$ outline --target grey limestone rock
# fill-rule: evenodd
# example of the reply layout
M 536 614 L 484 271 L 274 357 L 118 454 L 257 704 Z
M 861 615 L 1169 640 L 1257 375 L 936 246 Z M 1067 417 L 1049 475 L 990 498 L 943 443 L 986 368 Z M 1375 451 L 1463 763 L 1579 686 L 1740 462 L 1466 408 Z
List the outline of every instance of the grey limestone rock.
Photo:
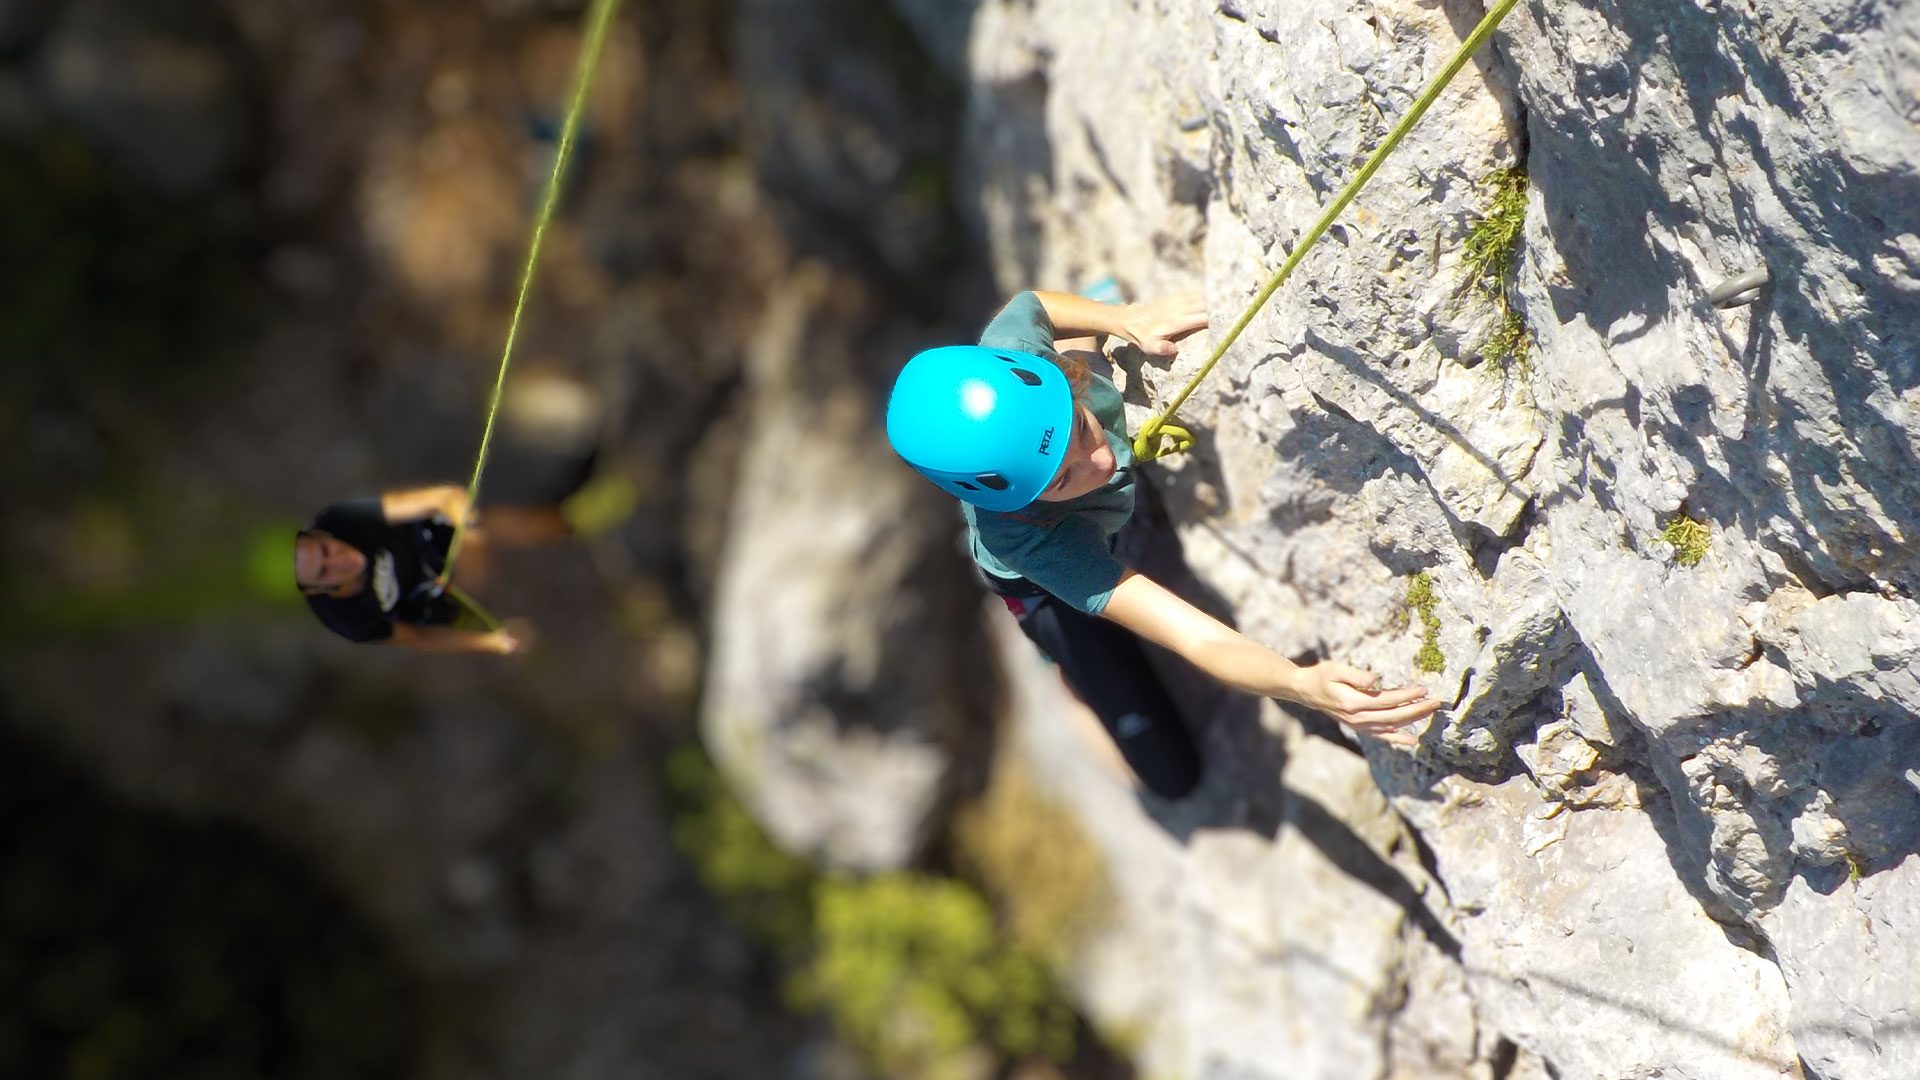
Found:
M 1455 704 L 1415 754 L 1369 746 L 1371 774 L 1431 860 L 1425 906 L 1460 942 L 1453 956 L 1406 932 L 1410 910 L 1341 899 L 1342 875 L 1294 869 L 1293 834 L 1195 838 L 1177 850 L 1110 854 L 1181 883 L 1177 907 L 1135 927 L 1164 948 L 1160 979 L 1192 1034 L 1150 1038 L 1142 1057 L 1210 1076 L 1315 1076 L 1337 1059 L 1351 1076 L 1519 1075 L 1550 1064 L 1561 1077 L 1798 1076 L 1875 1080 L 1912 1074 L 1920 947 L 1920 686 L 1915 679 L 1920 522 L 1920 6 L 1904 0 L 1799 0 L 1766 8 L 1579 0 L 1520 6 L 1181 411 L 1201 447 L 1155 470 L 1190 565 L 1249 633 L 1285 652 L 1324 654 L 1426 684 Z M 1204 286 L 1220 332 L 1485 10 L 1463 0 L 1320 4 L 1143 0 L 1121 12 L 1075 0 L 981 3 L 972 26 L 968 170 L 1003 288 L 1062 287 L 1111 271 L 1137 295 Z M 1529 179 L 1510 302 L 1534 340 L 1526 365 L 1501 372 L 1481 358 L 1500 309 L 1466 280 L 1462 247 L 1489 204 L 1488 175 L 1517 165 Z M 1203 334 L 1171 362 L 1120 355 L 1136 424 L 1174 394 L 1209 351 Z M 1338 990 L 1294 969 L 1285 924 L 1299 917 L 1341 944 Z M 1433 580 L 1443 671 L 1415 672 L 1421 632 L 1399 613 L 1409 575 Z M 1480 1033 L 1425 1064 L 1392 1052 L 1422 1008 Z M 1750 306 L 1714 308 L 1713 286 L 1760 265 L 1772 276 Z M 1079 988 L 1095 1013 L 1120 1012 L 1107 960 L 1085 964 Z M 1371 791 L 1353 789 L 1321 805 L 1370 839 Z M 1662 536 L 1682 515 L 1706 526 L 1698 560 Z M 1394 980 L 1433 987 L 1445 1007 L 1383 991 Z

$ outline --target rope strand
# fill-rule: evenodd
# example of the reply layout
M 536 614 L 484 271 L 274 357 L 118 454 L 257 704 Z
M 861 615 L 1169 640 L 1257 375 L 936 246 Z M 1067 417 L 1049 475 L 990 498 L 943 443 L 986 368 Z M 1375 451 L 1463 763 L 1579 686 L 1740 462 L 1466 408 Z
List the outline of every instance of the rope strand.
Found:
M 1145 422 L 1133 442 L 1135 460 L 1144 461 L 1183 451 L 1193 442 L 1190 432 L 1169 423 L 1174 415 L 1323 234 L 1372 177 L 1474 53 L 1519 1 L 1502 0 L 1488 13 L 1355 176 L 1329 206 L 1259 292 L 1206 361 L 1163 413 Z M 1172 442 L 1163 448 L 1162 439 Z
M 621 0 L 595 0 L 586 17 L 587 32 L 578 61 L 571 101 L 557 146 L 555 158 L 532 233 L 518 294 L 512 313 L 467 496 L 468 513 L 457 521 L 444 566 L 435 581 L 443 588 L 448 588 L 467 526 L 466 520 L 477 500 L 507 376 L 524 310 L 534 281 L 545 234 L 558 203 L 561 181 L 572 153 L 589 92 L 614 12 Z M 466 598 L 462 600 L 487 622 L 495 622 L 490 615 Z

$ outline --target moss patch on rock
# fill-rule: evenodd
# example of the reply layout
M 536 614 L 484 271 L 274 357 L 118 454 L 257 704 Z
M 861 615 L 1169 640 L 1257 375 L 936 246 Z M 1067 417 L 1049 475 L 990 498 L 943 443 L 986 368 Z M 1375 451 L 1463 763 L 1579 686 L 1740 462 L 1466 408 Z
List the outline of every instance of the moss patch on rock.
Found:
M 1672 547 L 1675 560 L 1680 566 L 1691 567 L 1697 565 L 1704 557 L 1710 543 L 1711 531 L 1706 523 L 1681 513 L 1669 521 L 1658 538 Z
M 1411 576 L 1408 580 L 1405 602 L 1408 610 L 1418 615 L 1422 629 L 1422 644 L 1414 659 L 1415 667 L 1422 672 L 1437 673 L 1445 670 L 1446 662 L 1438 643 L 1439 620 L 1435 610 L 1437 602 L 1430 574 L 1424 571 Z
M 1481 349 L 1491 369 L 1504 374 L 1526 373 L 1533 340 L 1522 315 L 1513 304 L 1514 277 L 1518 267 L 1526 212 L 1527 175 L 1524 168 L 1517 166 L 1492 173 L 1482 183 L 1493 192 L 1487 211 L 1472 227 L 1464 243 L 1464 264 L 1472 290 L 1498 305 L 1499 321 Z

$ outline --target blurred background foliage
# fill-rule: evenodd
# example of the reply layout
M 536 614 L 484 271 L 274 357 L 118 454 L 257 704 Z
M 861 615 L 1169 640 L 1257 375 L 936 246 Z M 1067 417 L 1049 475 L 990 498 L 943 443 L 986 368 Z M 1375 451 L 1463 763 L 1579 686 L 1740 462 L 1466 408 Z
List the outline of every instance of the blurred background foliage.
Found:
M 1110 1078 L 1127 1073 L 1071 1013 L 1050 971 L 1102 889 L 1097 856 L 1022 782 L 999 783 L 911 870 L 861 880 L 829 875 L 772 847 L 693 742 L 709 601 L 739 446 L 742 375 L 771 288 L 805 266 L 833 274 L 835 335 L 874 356 L 982 320 L 990 287 L 958 207 L 953 166 L 964 94 L 887 0 L 811 0 L 801 11 L 738 0 L 628 0 L 611 45 L 514 370 L 513 386 L 566 385 L 587 396 L 601 479 L 587 543 L 510 559 L 489 605 L 536 620 L 542 648 L 519 664 L 427 659 L 328 640 L 288 582 L 292 530 L 331 499 L 464 477 L 577 39 L 577 0 L 0 0 L 0 417 L 0 797 L 0 1076 L 65 1078 L 462 1077 Z M 489 490 L 541 484 L 540 440 L 521 433 Z M 964 10 L 938 18 L 964 41 Z
M 408 1075 L 417 1002 L 413 988 L 378 935 L 292 859 L 231 824 L 193 822 L 107 799 L 58 763 L 0 736 L 0 941 L 0 1076 L 93 1079 L 165 1076 L 185 1080 L 254 1080 L 261 1078 L 399 1077 Z
M 249 270 L 250 256 L 242 222 L 221 213 L 220 203 L 147 191 L 71 133 L 57 133 L 14 148 L 0 161 L 0 203 L 16 209 L 0 217 L 0 245 L 15 256 L 0 264 L 0 354 L 9 358 L 5 377 L 12 393 L 79 395 L 97 383 L 116 383 L 138 393 L 177 389 L 186 378 L 211 370 L 261 313 L 262 296 Z
M 1063 1064 L 1074 1060 L 1078 1026 L 1045 959 L 1071 947 L 1072 923 L 1098 895 L 1099 866 L 1090 844 L 1062 813 L 1043 806 L 1027 783 L 1011 794 L 993 794 L 967 818 L 966 843 L 982 850 L 1015 914 L 1010 923 L 971 880 L 909 871 L 858 877 L 824 874 L 774 847 L 701 749 L 689 744 L 667 759 L 667 788 L 674 800 L 674 840 L 697 867 L 702 882 L 757 939 L 772 950 L 786 974 L 787 999 L 798 1007 L 824 1010 L 840 1033 L 884 1075 L 909 1080 L 949 1080 L 995 1073 L 1008 1063 L 1034 1058 Z M 1051 853 L 1065 858 L 1060 875 L 1044 859 Z

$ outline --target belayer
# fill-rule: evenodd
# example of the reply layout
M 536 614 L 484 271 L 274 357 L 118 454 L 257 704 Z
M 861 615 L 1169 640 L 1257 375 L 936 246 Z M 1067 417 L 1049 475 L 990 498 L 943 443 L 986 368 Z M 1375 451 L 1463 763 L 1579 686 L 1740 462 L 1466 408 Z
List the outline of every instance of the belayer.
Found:
M 1371 672 L 1331 661 L 1302 666 L 1233 630 L 1124 564 L 1114 551 L 1114 539 L 1134 514 L 1136 479 L 1120 393 L 1111 380 L 1088 367 L 1082 351 L 1097 350 L 1099 335 L 1122 337 L 1152 356 L 1173 356 L 1179 339 L 1208 325 L 1197 294 L 1142 304 L 1109 304 L 1060 292 L 1024 292 L 1013 298 L 986 327 L 977 346 L 949 346 L 923 351 L 910 360 L 895 381 L 887 412 L 887 433 L 894 450 L 914 468 L 962 502 L 972 555 L 988 588 L 1001 597 L 1027 637 L 1057 664 L 1068 685 L 1096 714 L 1137 776 L 1153 792 L 1173 799 L 1191 792 L 1201 776 L 1197 749 L 1165 688 L 1153 673 L 1138 638 L 1154 641 L 1227 686 L 1323 710 L 1356 731 L 1405 744 L 1415 740 L 1403 729 L 1442 708 L 1421 686 L 1384 690 Z
M 531 629 L 520 620 L 490 630 L 463 625 L 461 595 L 435 581 L 445 565 L 456 521 L 468 519 L 462 550 L 463 575 L 484 578 L 489 547 L 522 546 L 565 538 L 572 530 L 555 507 L 490 506 L 469 508 L 466 489 L 447 485 L 383 493 L 381 497 L 346 500 L 325 507 L 295 539 L 294 578 L 316 618 L 338 635 L 356 643 L 389 642 L 428 652 L 513 654 L 524 649 Z

